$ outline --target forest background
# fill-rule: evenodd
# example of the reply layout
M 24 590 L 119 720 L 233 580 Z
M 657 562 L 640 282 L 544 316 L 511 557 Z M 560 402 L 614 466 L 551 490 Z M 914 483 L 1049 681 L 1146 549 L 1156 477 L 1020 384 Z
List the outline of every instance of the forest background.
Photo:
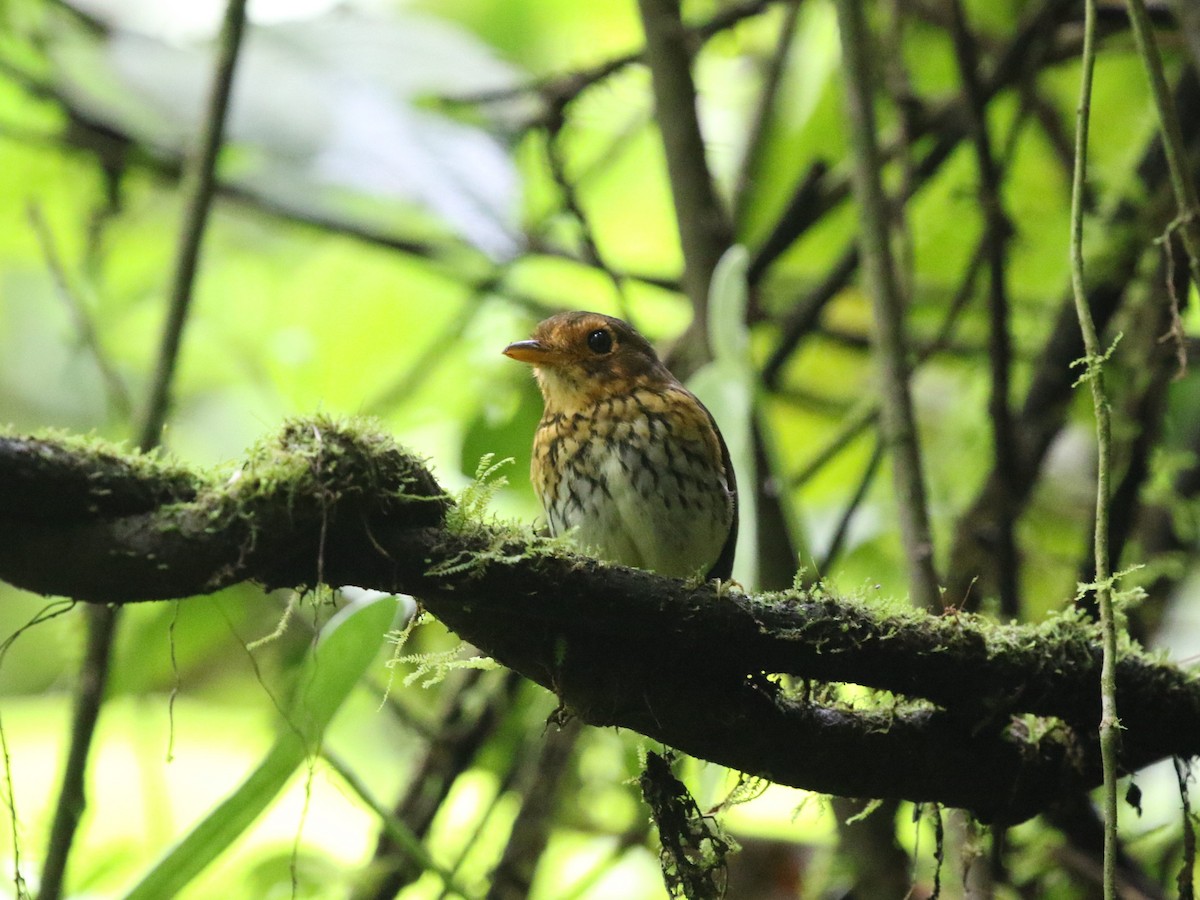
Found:
M 1032 623 L 1003 637 L 1065 642 L 1091 611 L 1096 445 L 1068 254 L 1083 5 L 1066 0 L 909 2 L 558 3 L 547 0 L 254 4 L 237 43 L 238 4 L 8 0 L 0 4 L 0 414 L 11 435 L 69 433 L 164 449 L 179 471 L 211 470 L 222 485 L 283 448 L 375 446 L 391 433 L 472 516 L 533 523 L 539 513 L 525 474 L 541 401 L 527 370 L 499 354 L 545 316 L 568 307 L 623 315 L 654 340 L 720 420 L 740 471 L 744 530 L 735 577 L 746 590 L 799 590 L 834 623 L 912 622 L 909 605 L 938 614 L 936 629 L 988 633 L 986 621 Z M 9 816 L 0 826 L 15 894 L 228 897 L 662 897 L 658 839 L 637 777 L 661 745 L 630 728 L 581 728 L 552 693 L 499 668 L 461 666 L 472 654 L 435 618 L 393 642 L 416 605 L 356 592 L 266 590 L 240 579 L 214 594 L 122 607 L 70 605 L 0 583 L 0 696 Z M 1126 598 L 1129 635 L 1186 668 L 1197 655 L 1197 377 L 1187 362 L 1199 324 L 1188 269 L 1187 227 L 1161 147 L 1151 84 L 1122 5 L 1101 4 L 1084 211 L 1085 298 L 1110 354 L 1103 367 L 1113 415 L 1110 555 Z M 920 764 L 860 740 L 837 766 L 814 747 L 780 748 L 801 760 L 777 785 L 693 758 L 676 761 L 711 846 L 741 844 L 714 868 L 731 897 L 903 896 L 907 890 L 1045 897 L 1093 896 L 1099 879 L 1099 817 L 1079 783 L 1044 800 L 999 798 L 978 747 L 954 730 L 913 736 Z M 1121 882 L 1138 897 L 1186 893 L 1191 812 L 1179 809 L 1190 744 L 1130 728 L 1127 760 L 1162 761 L 1123 781 Z M 929 710 L 908 704 L 902 653 L 887 676 L 758 668 L 791 697 L 917 726 Z M 1150 8 L 1191 182 L 1200 134 L 1200 21 L 1186 0 Z M 1042 737 L 1080 724 L 986 694 L 970 721 Z M 616 661 L 655 645 L 631 618 L 606 624 L 605 652 Z M 23 529 L 16 486 L 0 504 L 6 545 L 19 547 Z M 1181 676 L 1173 718 L 1157 722 L 1168 733 L 1199 707 Z M 871 152 L 888 202 L 872 207 L 860 164 Z M 990 682 L 997 696 L 1055 690 L 1031 680 Z M 946 675 L 912 694 L 948 708 Z M 86 546 L 57 566 L 87 584 Z M 856 84 L 875 101 L 866 150 Z M 233 102 L 209 102 L 225 60 Z M 1156 718 L 1139 693 L 1119 714 Z M 670 590 L 653 581 L 618 582 L 632 594 Z M 218 162 L 206 184 L 205 129 Z M 686 665 L 721 668 L 702 647 Z M 866 13 L 860 32 L 847 30 L 847 8 Z M 630 725 L 591 707 L 584 720 Z M 86 456 L 96 446 L 48 438 Z

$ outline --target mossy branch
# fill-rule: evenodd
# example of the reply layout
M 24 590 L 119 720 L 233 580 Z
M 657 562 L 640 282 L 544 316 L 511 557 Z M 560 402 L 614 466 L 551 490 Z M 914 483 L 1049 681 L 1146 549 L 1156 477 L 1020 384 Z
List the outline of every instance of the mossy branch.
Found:
M 231 472 L 195 473 L 164 460 L 71 439 L 0 437 L 0 513 L 0 578 L 27 589 L 103 603 L 188 597 L 252 578 L 266 585 L 347 584 L 414 594 L 453 630 L 509 667 L 553 691 L 585 723 L 628 727 L 697 756 L 778 782 L 845 796 L 912 799 L 965 807 L 985 821 L 1019 821 L 1101 782 L 1095 695 L 1102 657 L 1098 630 L 1071 616 L 1037 626 L 1002 626 L 968 615 L 939 616 L 815 592 L 749 595 L 727 586 L 697 585 L 575 556 L 529 535 L 468 521 L 447 527 L 448 500 L 421 461 L 365 426 L 316 419 L 291 422 Z M 1176 667 L 1125 648 L 1115 664 L 1124 730 L 1121 764 L 1128 771 L 1165 757 L 1200 755 L 1200 736 L 1171 723 L 1200 720 L 1200 681 Z M 777 677 L 851 683 L 901 695 L 860 709 L 780 688 Z

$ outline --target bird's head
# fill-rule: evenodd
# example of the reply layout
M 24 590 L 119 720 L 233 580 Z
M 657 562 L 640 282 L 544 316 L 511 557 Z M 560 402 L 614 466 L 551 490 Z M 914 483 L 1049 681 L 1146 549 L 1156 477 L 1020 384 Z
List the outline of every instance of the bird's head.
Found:
M 637 387 L 655 388 L 674 382 L 673 377 L 659 359 L 650 343 L 623 320 L 597 313 L 577 311 L 561 313 L 542 321 L 535 330 L 531 339 L 510 344 L 502 352 L 509 357 L 532 365 L 548 410 L 565 411 L 590 405 L 610 394 L 627 392 Z

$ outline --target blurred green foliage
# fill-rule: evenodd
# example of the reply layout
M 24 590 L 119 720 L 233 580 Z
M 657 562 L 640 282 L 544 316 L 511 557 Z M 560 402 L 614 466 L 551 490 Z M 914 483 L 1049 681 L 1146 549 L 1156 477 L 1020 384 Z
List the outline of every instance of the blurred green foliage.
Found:
M 561 133 L 548 138 L 534 91 L 505 102 L 466 101 L 608 62 L 642 46 L 636 3 L 428 1 L 418 3 L 308 4 L 303 12 L 275 9 L 273 63 L 301 80 L 254 84 L 262 115 L 232 135 L 221 166 L 229 185 L 209 226 L 164 441 L 168 453 L 204 466 L 233 459 L 287 415 L 372 415 L 429 461 L 447 489 L 462 489 L 486 453 L 517 460 L 492 506 L 499 515 L 532 522 L 539 514 L 525 476 L 540 400 L 527 370 L 499 354 L 552 310 L 584 307 L 633 317 L 639 329 L 665 345 L 684 331 L 691 310 L 672 286 L 683 263 L 645 69 L 630 64 L 573 98 Z M 146 137 L 180 129 L 179 112 L 147 101 L 147 71 L 181 92 L 202 86 L 209 43 L 154 34 L 138 15 L 171 22 L 174 4 L 6 0 L 0 11 L 0 421 L 22 432 L 53 426 L 129 441 L 152 374 L 180 210 L 177 149 Z M 127 610 L 89 777 L 90 799 L 67 881 L 72 895 L 119 896 L 198 823 L 223 824 L 211 812 L 287 736 L 286 699 L 305 684 L 314 641 L 343 600 L 304 598 L 283 636 L 248 652 L 246 644 L 274 632 L 288 599 L 243 585 L 206 598 Z M 766 68 L 788 10 L 776 2 L 705 44 L 694 65 L 710 164 L 726 198 L 747 175 L 735 233 L 753 253 L 776 225 L 803 172 L 820 159 L 842 178 L 846 148 L 836 25 L 830 0 L 803 2 L 755 167 L 740 172 Z M 1003 199 L 1015 232 L 1008 246 L 1014 401 L 1021 399 L 1067 283 L 1068 175 L 1043 118 L 1069 130 L 1078 73 L 1068 59 L 1038 77 L 1035 116 L 1017 90 L 1003 91 L 988 109 L 994 142 L 1006 166 Z M 281 796 L 180 897 L 340 897 L 365 878 L 380 821 L 320 757 L 298 754 Z M 638 737 L 591 730 L 580 739 L 532 897 L 659 898 L 664 893 L 636 789 Z M 70 694 L 82 647 L 81 616 L 71 611 L 20 633 L 0 658 L 0 704 L 18 832 L 0 819 L 0 855 L 11 869 L 13 846 L 34 892 L 67 737 Z M 990 466 L 986 309 L 978 290 L 943 352 L 914 380 L 940 561 Z M 773 478 L 785 487 L 872 390 L 867 299 L 853 285 L 836 293 L 816 329 L 783 366 L 779 389 L 757 398 L 777 456 Z M 424 841 L 434 860 L 480 897 L 521 802 L 519 765 L 534 757 L 554 698 L 525 686 L 481 751 L 449 788 Z M 386 808 L 402 793 L 461 681 L 385 692 L 387 649 L 364 639 L 358 663 L 366 668 L 325 740 Z M 1088 418 L 1070 419 L 1019 526 L 1025 617 L 1038 618 L 1070 601 L 1088 545 L 1092 482 Z M 972 154 L 964 141 L 904 208 L 915 343 L 931 342 L 971 259 L 981 227 Z M 1091 171 L 1097 213 L 1138 189 L 1134 170 L 1154 127 L 1140 62 L 1121 33 L 1106 41 L 1097 73 Z M 773 265 L 753 297 L 749 352 L 758 365 L 774 350 L 788 312 L 831 268 L 856 235 L 855 211 L 846 203 L 820 218 Z M 848 878 L 833 860 L 834 820 L 821 798 L 777 787 L 726 814 L 733 834 L 786 845 L 805 860 L 807 896 L 827 896 Z M 850 523 L 842 555 L 822 577 L 846 589 L 903 596 L 905 587 L 888 477 L 876 478 Z M 800 518 L 791 524 L 820 559 L 873 452 L 873 432 L 863 433 L 790 496 Z M 936 107 L 959 90 L 951 42 L 936 22 L 916 16 L 904 26 L 899 56 L 915 93 Z M 1084 896 L 1078 881 L 1063 874 L 1041 824 L 1013 833 L 1011 879 L 1041 897 Z M 1147 813 L 1126 826 L 1134 850 L 1155 865 L 1172 860 L 1170 781 L 1153 772 L 1142 781 Z M 388 36 L 434 23 L 445 41 L 440 81 L 418 78 L 421 59 L 388 52 Z M 1192 374 L 1174 390 L 1161 459 L 1190 458 L 1197 392 Z M 1030 3 L 967 3 L 987 47 L 999 47 Z M 49 602 L 0 585 L 0 633 L 12 635 Z M 684 771 L 703 810 L 721 802 L 735 776 L 692 762 Z M 896 827 L 928 880 L 930 835 L 905 808 Z M 569 212 L 546 159 L 553 139 L 587 225 Z M 394 153 L 372 111 L 404 112 L 408 155 Z M 454 649 L 458 640 L 431 625 L 415 635 L 419 651 Z M 321 25 L 365 21 L 355 41 L 320 43 Z M 163 51 L 161 73 L 117 38 L 130 35 Z M 443 884 L 429 871 L 400 896 L 439 898 Z M 688 22 L 703 22 L 730 3 L 685 3 Z M 363 71 L 392 71 L 396 84 L 381 99 Z M 486 58 L 491 85 L 451 78 Z M 1182 611 L 1175 640 L 1196 642 L 1196 613 Z M 1142 364 L 1116 357 L 1117 393 Z M 880 106 L 886 133 L 897 134 L 897 109 Z M 588 259 L 591 241 L 622 287 Z M 323 102 L 300 87 L 316 84 L 333 92 Z M 906 177 L 898 164 L 886 173 L 894 191 Z

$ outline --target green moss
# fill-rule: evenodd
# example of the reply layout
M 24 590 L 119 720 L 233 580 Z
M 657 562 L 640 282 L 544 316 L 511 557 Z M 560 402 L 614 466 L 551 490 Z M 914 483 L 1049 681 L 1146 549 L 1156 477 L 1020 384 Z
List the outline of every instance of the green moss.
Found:
M 125 442 L 114 442 L 93 433 L 80 434 L 56 428 L 43 428 L 26 437 L 64 451 L 83 462 L 94 460 L 107 462 L 118 461 L 130 471 L 150 479 L 166 476 L 199 483 L 202 477 L 172 458 L 169 453 L 161 448 L 144 451 Z M 16 438 L 22 437 L 6 429 L 1 429 L 0 436 Z
M 197 503 L 208 508 L 212 522 L 226 521 L 230 515 L 252 518 L 255 511 L 265 504 L 276 505 L 283 499 L 290 513 L 302 502 L 328 508 L 340 502 L 358 500 L 385 507 L 390 503 L 425 506 L 430 524 L 441 523 L 449 501 L 425 468 L 425 461 L 403 450 L 392 436 L 368 420 L 337 420 L 324 416 L 289 420 L 278 432 L 251 446 L 241 464 L 212 478 Z
M 494 462 L 493 454 L 485 454 L 477 466 L 474 479 L 455 499 L 448 510 L 444 524 L 446 532 L 459 538 L 467 538 L 472 549 L 461 549 L 429 569 L 428 574 L 437 578 L 463 574 L 481 574 L 493 563 L 510 564 L 540 556 L 569 556 L 578 552 L 568 536 L 554 537 L 536 535 L 525 525 L 501 520 L 489 514 L 488 508 L 495 493 L 507 483 L 507 478 L 498 472 L 513 461 L 510 457 Z
M 161 452 L 140 453 L 136 448 L 110 442 L 95 435 L 74 435 L 55 430 L 43 430 L 31 436 L 0 432 L 0 453 L 5 456 L 6 483 L 0 506 L 20 513 L 21 517 L 49 521 L 128 515 L 157 509 L 165 504 L 190 501 L 208 485 L 207 476 L 193 472 Z

